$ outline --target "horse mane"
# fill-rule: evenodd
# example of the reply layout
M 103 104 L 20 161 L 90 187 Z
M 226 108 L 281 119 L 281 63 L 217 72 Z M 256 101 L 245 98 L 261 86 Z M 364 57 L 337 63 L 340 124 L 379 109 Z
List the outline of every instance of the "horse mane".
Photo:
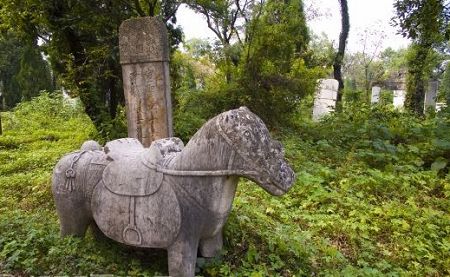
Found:
M 227 162 L 230 154 L 230 147 L 218 132 L 216 125 L 216 121 L 219 120 L 221 115 L 218 115 L 205 123 L 192 137 L 183 149 L 181 154 L 177 156 L 176 160 L 180 159 L 180 163 L 192 163 L 194 167 L 190 169 L 211 170 L 216 170 L 218 165 Z M 179 163 L 177 167 L 182 166 Z

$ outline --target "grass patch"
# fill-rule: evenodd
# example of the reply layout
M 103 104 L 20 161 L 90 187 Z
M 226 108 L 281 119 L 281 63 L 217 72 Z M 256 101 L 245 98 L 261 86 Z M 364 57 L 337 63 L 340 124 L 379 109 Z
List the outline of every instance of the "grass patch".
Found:
M 277 198 L 269 195 L 252 182 L 242 180 L 238 188 L 233 209 L 225 229 L 225 243 L 222 257 L 201 265 L 200 276 L 449 276 L 450 252 L 450 176 L 449 172 L 450 150 L 450 122 L 448 113 L 434 118 L 420 119 L 383 107 L 372 109 L 361 107 L 317 123 L 306 121 L 299 123 L 297 129 L 278 134 L 286 148 L 286 155 L 298 175 L 296 183 L 287 195 Z M 78 107 L 64 105 L 60 98 L 44 95 L 30 102 L 22 104 L 16 111 L 2 114 L 4 134 L 0 139 L 0 273 L 25 276 L 107 274 L 138 276 L 167 275 L 166 251 L 132 249 L 106 239 L 96 240 L 91 233 L 84 239 L 60 238 L 58 222 L 50 190 L 51 171 L 58 159 L 66 153 L 78 149 L 84 140 L 95 138 L 96 134 L 92 123 Z

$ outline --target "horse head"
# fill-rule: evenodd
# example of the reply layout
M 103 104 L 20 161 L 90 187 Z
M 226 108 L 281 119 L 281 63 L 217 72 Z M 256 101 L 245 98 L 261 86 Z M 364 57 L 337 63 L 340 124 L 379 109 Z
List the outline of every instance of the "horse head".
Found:
M 225 112 L 216 117 L 216 125 L 220 134 L 231 147 L 235 153 L 234 163 L 233 167 L 243 171 L 243 176 L 254 181 L 267 191 L 273 195 L 281 195 L 287 192 L 293 184 L 295 178 L 295 174 L 284 158 L 284 151 L 280 142 L 272 139 L 267 128 L 261 119 L 245 107 Z

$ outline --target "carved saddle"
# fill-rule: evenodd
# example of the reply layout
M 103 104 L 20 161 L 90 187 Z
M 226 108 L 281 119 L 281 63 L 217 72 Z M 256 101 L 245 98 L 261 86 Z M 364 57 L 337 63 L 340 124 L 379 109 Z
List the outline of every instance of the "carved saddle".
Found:
M 170 185 L 165 183 L 163 173 L 156 171 L 156 167 L 164 164 L 164 158 L 179 150 L 176 146 L 173 151 L 168 151 L 166 147 L 160 147 L 174 144 L 155 143 L 149 148 L 145 148 L 135 139 L 128 138 L 113 141 L 105 144 L 105 151 L 111 161 L 103 172 L 102 180 L 94 191 L 92 199 L 92 210 L 95 221 L 104 234 L 113 239 L 129 245 L 134 245 L 142 247 L 167 247 L 177 236 L 181 221 L 180 210 L 177 198 Z

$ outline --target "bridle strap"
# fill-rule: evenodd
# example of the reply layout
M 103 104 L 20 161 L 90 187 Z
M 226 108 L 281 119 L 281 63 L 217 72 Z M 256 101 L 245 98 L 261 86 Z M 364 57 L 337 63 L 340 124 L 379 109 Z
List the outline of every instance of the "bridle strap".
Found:
M 236 153 L 233 149 L 230 156 L 226 170 L 182 170 L 170 169 L 149 163 L 144 163 L 144 165 L 150 169 L 154 170 L 157 172 L 172 176 L 190 176 L 194 177 L 209 176 L 216 176 L 239 175 L 241 176 L 246 175 L 254 175 L 259 174 L 255 171 L 234 170 L 232 169 Z
M 225 141 L 232 149 L 226 170 L 183 170 L 169 169 L 161 166 L 146 162 L 142 163 L 148 168 L 154 170 L 157 172 L 172 176 L 190 176 L 194 177 L 209 176 L 221 176 L 236 175 L 240 176 L 249 175 L 256 175 L 259 173 L 256 171 L 236 170 L 232 170 L 236 155 L 236 154 L 241 157 L 244 161 L 248 163 L 253 164 L 254 163 L 241 154 L 239 150 L 235 148 L 232 141 L 230 140 L 221 127 L 218 119 L 215 121 L 218 132 Z M 71 164 L 70 169 L 73 169 L 74 164 L 76 164 L 78 160 L 86 151 L 82 151 L 81 153 L 75 156 Z M 144 153 L 142 151 L 142 156 Z M 145 161 L 145 158 L 142 159 Z
M 253 164 L 254 163 L 242 155 L 239 150 L 235 148 L 232 141 L 228 137 L 223 130 L 219 123 L 219 119 L 216 119 L 215 125 L 219 134 L 232 149 L 226 170 L 177 170 L 161 167 L 157 165 L 145 163 L 147 167 L 161 173 L 172 176 L 209 176 L 216 176 L 239 175 L 241 176 L 246 175 L 256 175 L 259 173 L 257 171 L 235 170 L 232 169 L 236 154 L 242 158 L 245 162 Z

